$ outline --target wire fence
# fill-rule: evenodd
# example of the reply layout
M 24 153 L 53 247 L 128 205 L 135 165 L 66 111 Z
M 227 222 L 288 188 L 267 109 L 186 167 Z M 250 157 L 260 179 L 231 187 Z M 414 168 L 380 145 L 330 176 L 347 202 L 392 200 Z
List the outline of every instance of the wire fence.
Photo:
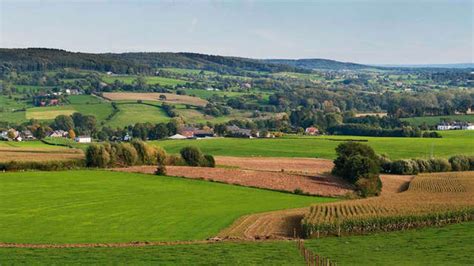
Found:
M 304 246 L 304 241 L 300 239 L 299 238 L 296 242 L 297 247 L 301 255 L 304 257 L 305 261 L 308 266 L 335 266 L 338 264 L 335 262 L 330 260 L 329 258 L 321 256 L 315 253 L 308 249 Z

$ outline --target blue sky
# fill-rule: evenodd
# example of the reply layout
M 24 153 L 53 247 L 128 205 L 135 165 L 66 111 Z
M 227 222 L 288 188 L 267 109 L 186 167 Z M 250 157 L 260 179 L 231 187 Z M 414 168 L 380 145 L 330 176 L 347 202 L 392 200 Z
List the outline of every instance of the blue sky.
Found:
M 402 64 L 465 63 L 474 61 L 473 0 L 391 1 L 336 0 L 328 1 L 165 1 L 51 1 L 0 0 L 0 47 L 47 47 L 86 52 L 179 51 L 261 58 L 323 58 L 373 64 Z

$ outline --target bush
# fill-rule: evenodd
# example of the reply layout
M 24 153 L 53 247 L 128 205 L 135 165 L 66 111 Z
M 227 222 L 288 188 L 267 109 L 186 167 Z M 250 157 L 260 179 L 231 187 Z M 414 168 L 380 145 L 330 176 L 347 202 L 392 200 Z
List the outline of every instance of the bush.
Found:
M 180 156 L 174 155 L 169 155 L 166 157 L 165 164 L 166 165 L 182 166 L 186 165 L 186 163 Z
M 86 153 L 86 166 L 89 167 L 94 167 L 103 168 L 107 167 L 110 161 L 110 156 L 109 154 L 104 147 L 104 146 L 96 144 L 92 144 L 87 148 Z
M 146 145 L 143 141 L 139 140 L 135 140 L 131 142 L 131 143 L 137 152 L 138 157 L 137 160 L 137 164 L 141 164 L 150 165 L 157 163 L 157 150 L 153 147 Z
M 130 144 L 128 143 L 121 143 L 122 147 L 122 154 L 121 158 L 123 163 L 127 166 L 132 166 L 136 164 L 138 160 L 138 154 L 134 147 Z
M 451 170 L 451 166 L 448 160 L 439 158 L 437 159 L 431 159 L 429 160 L 431 167 L 432 172 L 446 172 Z
M 202 163 L 201 166 L 208 167 L 215 167 L 215 160 L 213 156 L 211 155 L 204 155 L 204 158 Z
M 182 148 L 180 152 L 181 156 L 188 166 L 200 166 L 202 162 L 204 159 L 203 155 L 199 148 L 190 146 Z
M 469 157 L 462 155 L 458 155 L 456 156 L 451 156 L 453 157 L 449 158 L 449 162 L 453 171 L 466 171 L 470 170 L 470 162 Z
M 415 160 L 418 166 L 419 172 L 422 173 L 427 172 L 431 172 L 431 166 L 429 161 L 424 159 L 417 159 Z
M 376 175 L 372 174 L 364 178 L 360 178 L 355 184 L 359 192 L 362 197 L 376 196 L 380 195 L 380 194 L 382 187 L 382 183 L 380 178 L 379 175 Z
M 419 168 L 418 163 L 414 160 L 408 159 L 406 160 L 399 160 L 392 162 L 390 169 L 390 173 L 395 174 L 400 174 L 405 175 L 416 174 L 419 172 Z
M 470 166 L 470 170 L 474 170 L 474 156 L 470 156 L 469 159 Z

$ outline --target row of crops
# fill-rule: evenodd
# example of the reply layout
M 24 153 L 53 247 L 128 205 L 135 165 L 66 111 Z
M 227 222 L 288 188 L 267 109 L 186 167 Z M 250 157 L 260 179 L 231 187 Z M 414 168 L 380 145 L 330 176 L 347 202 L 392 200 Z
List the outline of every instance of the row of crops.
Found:
M 453 172 L 449 173 L 443 173 L 419 175 L 412 181 L 407 191 L 400 193 L 374 198 L 312 206 L 310 211 L 303 219 L 303 229 L 306 236 L 318 237 L 328 235 L 336 235 L 359 234 L 381 231 L 403 230 L 418 227 L 447 224 L 474 220 L 474 172 Z

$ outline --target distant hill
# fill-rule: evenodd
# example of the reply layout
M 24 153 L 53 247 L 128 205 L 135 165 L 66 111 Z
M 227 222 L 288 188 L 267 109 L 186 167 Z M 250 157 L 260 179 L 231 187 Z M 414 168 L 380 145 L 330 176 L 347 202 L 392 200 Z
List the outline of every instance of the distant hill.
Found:
M 289 65 L 298 68 L 310 69 L 333 70 L 357 70 L 375 68 L 379 68 L 372 66 L 347 62 L 342 62 L 333 60 L 325 59 L 265 59 L 261 60 L 268 63 Z
M 442 68 L 447 69 L 451 68 L 464 69 L 474 69 L 474 63 L 458 63 L 456 64 L 424 64 L 404 65 L 376 65 L 379 66 L 385 67 L 400 68 Z
M 41 48 L 13 49 L 2 49 L 0 51 L 0 66 L 2 69 L 9 68 L 13 68 L 25 71 L 38 71 L 53 70 L 66 67 L 120 73 L 132 74 L 139 73 L 152 73 L 157 67 L 171 67 L 197 69 L 216 71 L 222 73 L 237 73 L 243 71 L 259 71 L 272 72 L 291 71 L 302 72 L 307 71 L 293 66 L 264 62 L 254 59 L 210 55 L 191 53 L 109 53 L 103 54 L 81 53 L 69 52 L 64 50 Z

